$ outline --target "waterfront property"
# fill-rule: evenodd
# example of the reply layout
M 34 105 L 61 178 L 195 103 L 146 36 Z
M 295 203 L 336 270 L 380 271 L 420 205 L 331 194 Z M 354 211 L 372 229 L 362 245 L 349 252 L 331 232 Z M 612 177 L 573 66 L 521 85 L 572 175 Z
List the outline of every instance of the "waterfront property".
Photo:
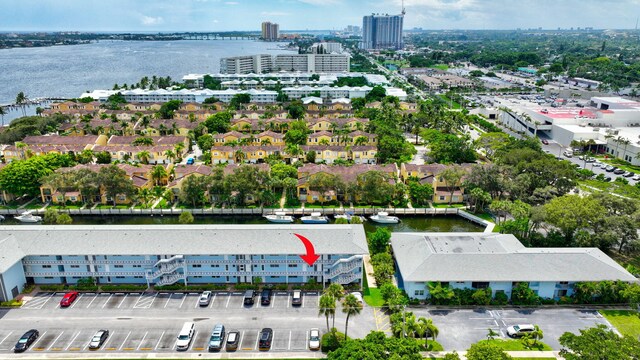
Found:
M 573 287 L 576 282 L 594 282 L 606 280 L 632 282 L 638 281 L 635 277 L 597 248 L 527 248 L 511 234 L 483 233 L 393 233 L 391 240 L 391 244 L 398 269 L 398 284 L 411 298 L 424 299 L 429 298 L 428 284 L 434 282 L 452 288 L 465 289 L 478 289 L 491 288 L 493 295 L 502 292 L 511 298 L 512 289 L 519 283 L 526 282 L 537 295 L 543 298 L 558 298 L 572 295 L 574 291 Z
M 183 225 L 139 226 L 5 226 L 0 231 L 0 302 L 15 298 L 27 283 L 44 284 L 73 284 L 83 278 L 93 278 L 101 284 L 134 284 L 167 285 L 176 283 L 197 284 L 227 284 L 250 283 L 260 278 L 263 283 L 279 283 L 296 284 L 305 283 L 312 279 L 320 283 L 361 284 L 363 256 L 369 254 L 363 225 Z M 305 246 L 294 234 L 300 234 L 312 242 L 319 259 L 311 266 L 300 258 L 306 251 Z
M 465 180 L 464 175 L 456 184 L 448 184 L 440 174 L 450 166 L 436 163 L 419 165 L 415 164 L 402 163 L 400 170 L 400 174 L 403 180 L 407 182 L 412 178 L 416 179 L 422 184 L 430 184 L 434 191 L 432 198 L 433 203 L 439 204 L 450 203 L 462 203 L 465 199 L 464 194 L 465 190 L 464 185 Z M 474 164 L 469 163 L 460 165 L 465 172 L 470 172 Z

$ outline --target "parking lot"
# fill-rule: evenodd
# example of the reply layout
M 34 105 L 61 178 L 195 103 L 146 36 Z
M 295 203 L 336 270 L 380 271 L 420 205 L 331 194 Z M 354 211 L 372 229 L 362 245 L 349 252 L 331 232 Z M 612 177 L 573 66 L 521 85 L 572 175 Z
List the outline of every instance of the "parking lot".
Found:
M 216 292 L 207 307 L 201 307 L 198 302 L 200 293 L 90 293 L 81 294 L 69 308 L 60 308 L 59 303 L 65 293 L 39 293 L 20 308 L 0 313 L 0 355 L 11 352 L 14 345 L 23 333 L 32 328 L 40 330 L 40 336 L 26 353 L 62 353 L 89 352 L 88 345 L 91 338 L 99 329 L 109 329 L 110 335 L 98 353 L 152 353 L 175 352 L 176 338 L 184 322 L 191 321 L 196 322 L 196 329 L 188 353 L 203 353 L 208 351 L 208 341 L 214 325 L 220 323 L 225 325 L 226 331 L 237 330 L 240 334 L 240 342 L 237 352 L 257 352 L 258 337 L 261 329 L 268 327 L 273 329 L 272 352 L 308 352 L 309 329 L 318 328 L 323 332 L 327 331 L 324 316 L 318 316 L 320 293 L 304 291 L 302 305 L 292 306 L 290 292 L 274 291 L 271 302 L 268 306 L 261 305 L 259 295 L 252 306 L 244 306 L 244 292 L 233 292 Z M 349 333 L 355 337 L 363 337 L 376 328 L 372 309 L 365 305 L 361 315 L 350 318 Z M 344 317 L 338 308 L 335 325 L 339 328 L 344 328 Z
M 439 335 L 438 340 L 446 350 L 466 350 L 474 343 L 487 337 L 488 330 L 491 329 L 498 333 L 503 338 L 508 338 L 506 331 L 507 327 L 517 324 L 534 324 L 539 326 L 544 334 L 543 341 L 555 350 L 560 350 L 559 337 L 566 331 L 577 333 L 581 329 L 601 324 L 609 325 L 607 321 L 595 310 L 557 309 L 520 309 L 486 310 L 482 309 L 470 310 L 440 310 L 419 308 L 413 308 L 408 311 L 411 311 L 417 316 L 432 318 L 434 323 L 439 328 Z

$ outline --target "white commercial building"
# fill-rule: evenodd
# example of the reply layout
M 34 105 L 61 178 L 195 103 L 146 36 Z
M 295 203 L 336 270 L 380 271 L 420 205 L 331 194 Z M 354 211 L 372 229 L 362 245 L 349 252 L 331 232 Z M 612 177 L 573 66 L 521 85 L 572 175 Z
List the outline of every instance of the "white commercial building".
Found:
M 580 106 L 576 104 L 566 104 L 562 101 L 556 101 L 553 106 L 540 105 L 535 103 L 529 102 L 501 100 L 500 105 L 503 109 L 499 114 L 499 121 L 517 130 L 536 136 L 542 133 L 565 147 L 569 147 L 572 141 L 590 140 L 610 155 L 624 160 L 636 165 L 640 165 L 639 153 L 640 155 L 640 103 L 619 97 L 593 97 L 588 103 Z
M 224 58 L 220 59 L 220 72 L 224 74 L 233 74 L 262 73 L 271 71 L 273 64 L 272 56 L 267 54 L 258 54 L 260 55 L 243 56 Z
M 274 70 L 281 71 L 296 71 L 318 73 L 347 72 L 350 70 L 350 57 L 346 54 L 279 54 L 281 55 L 276 55 L 274 63 Z
M 127 102 L 140 103 L 161 103 L 173 100 L 179 100 L 186 103 L 191 102 L 202 103 L 206 98 L 214 97 L 220 101 L 225 102 L 229 102 L 236 94 L 249 94 L 251 97 L 251 102 L 262 103 L 272 103 L 276 101 L 277 91 L 249 89 L 251 90 L 235 90 L 231 89 L 221 90 L 189 90 L 185 89 L 177 90 L 166 90 L 162 89 L 156 90 L 149 90 L 135 89 L 133 90 L 124 90 L 120 91 L 110 90 L 96 90 L 92 92 L 84 93 L 79 97 L 90 97 L 101 102 L 106 102 L 109 96 L 119 93 L 124 97 Z
M 510 298 L 512 290 L 518 283 L 525 282 L 541 298 L 556 298 L 573 295 L 575 282 L 595 282 L 608 280 L 612 281 L 637 282 L 636 278 L 598 248 L 528 248 L 523 245 L 512 234 L 482 233 L 392 233 L 391 243 L 398 270 L 398 284 L 411 298 L 424 299 L 429 297 L 428 283 L 436 282 L 450 288 L 467 289 L 480 289 L 491 288 L 493 295 L 501 291 Z
M 319 43 L 315 43 L 311 46 L 311 50 L 313 54 L 341 54 L 343 51 L 342 44 L 335 42 L 321 42 Z

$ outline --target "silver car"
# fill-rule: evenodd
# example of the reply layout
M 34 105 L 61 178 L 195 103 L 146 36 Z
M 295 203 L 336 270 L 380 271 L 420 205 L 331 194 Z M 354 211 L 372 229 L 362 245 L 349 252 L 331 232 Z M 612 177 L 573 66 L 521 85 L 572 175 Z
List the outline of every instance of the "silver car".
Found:
M 212 297 L 212 292 L 210 291 L 204 291 L 201 295 L 199 299 L 199 306 L 204 307 L 209 305 Z
M 108 337 L 109 335 L 109 330 L 99 330 L 92 338 L 89 344 L 89 349 L 94 350 L 96 350 L 100 348 L 104 343 Z

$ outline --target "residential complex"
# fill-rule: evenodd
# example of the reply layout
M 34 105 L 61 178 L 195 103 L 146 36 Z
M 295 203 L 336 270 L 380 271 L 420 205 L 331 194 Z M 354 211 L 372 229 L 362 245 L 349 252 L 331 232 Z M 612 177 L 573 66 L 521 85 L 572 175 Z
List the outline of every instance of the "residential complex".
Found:
M 436 283 L 456 289 L 478 289 L 491 288 L 492 296 L 501 291 L 510 298 L 513 289 L 518 283 L 525 282 L 539 297 L 555 299 L 573 294 L 573 287 L 576 282 L 618 281 L 635 282 L 636 278 L 598 248 L 528 248 L 521 244 L 514 235 L 491 233 L 392 233 L 391 244 L 398 269 L 398 284 L 411 298 L 424 299 L 429 298 L 429 284 Z
M 264 41 L 277 41 L 279 38 L 279 24 L 275 23 L 273 23 L 266 21 L 268 22 L 263 22 L 261 25 L 261 36 Z
M 265 54 L 257 54 L 259 55 L 242 56 L 223 58 L 220 61 L 220 73 L 225 74 L 242 74 L 255 73 L 259 74 L 271 71 L 273 67 L 273 59 L 271 55 Z
M 348 77 L 364 77 L 370 85 L 388 85 L 390 84 L 384 75 L 361 73 L 352 72 L 346 73 L 322 73 L 300 72 L 274 72 L 270 73 L 254 73 L 240 74 L 236 73 L 202 74 L 191 74 L 185 75 L 182 79 L 189 88 L 202 88 L 204 85 L 204 75 L 210 76 L 215 80 L 220 81 L 223 88 L 245 87 L 246 88 L 271 88 L 280 85 L 286 86 L 307 85 L 311 86 L 316 85 L 320 86 L 331 85 L 341 78 Z M 317 75 L 317 81 L 313 78 Z
M 0 231 L 0 287 L 0 302 L 15 298 L 27 283 L 44 284 L 74 284 L 81 278 L 94 278 L 101 284 L 135 284 L 166 285 L 182 282 L 189 284 L 217 283 L 222 284 L 253 283 L 258 277 L 264 283 L 302 284 L 312 278 L 319 283 L 361 284 L 363 273 L 363 257 L 369 253 L 363 225 L 327 225 L 319 227 L 312 225 L 188 225 L 78 226 L 4 226 Z M 316 252 L 320 257 L 313 265 L 309 265 L 299 257 L 305 254 L 305 247 L 295 234 L 302 235 L 312 241 Z
M 342 44 L 337 42 L 321 42 L 319 43 L 315 43 L 311 46 L 311 50 L 313 54 L 339 54 L 343 52 Z
M 363 17 L 362 39 L 361 48 L 368 50 L 387 49 L 403 49 L 404 45 L 403 38 L 403 27 L 404 13 L 399 15 L 375 14 Z

